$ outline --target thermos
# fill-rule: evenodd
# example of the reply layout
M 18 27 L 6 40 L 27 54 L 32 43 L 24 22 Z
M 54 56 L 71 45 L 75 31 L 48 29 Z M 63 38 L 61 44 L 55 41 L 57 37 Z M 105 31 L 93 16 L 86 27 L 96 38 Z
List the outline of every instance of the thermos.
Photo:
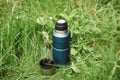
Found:
M 53 39 L 53 58 L 56 63 L 62 65 L 64 65 L 70 62 L 70 31 L 68 30 L 67 23 L 65 20 L 58 20 L 55 25 L 55 30 L 54 30 L 52 35 Z

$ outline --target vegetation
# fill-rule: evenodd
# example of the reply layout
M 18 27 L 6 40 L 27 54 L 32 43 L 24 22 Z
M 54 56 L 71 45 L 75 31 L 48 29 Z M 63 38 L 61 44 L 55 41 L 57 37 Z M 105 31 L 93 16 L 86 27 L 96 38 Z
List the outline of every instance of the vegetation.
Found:
M 120 0 L 0 0 L 0 79 L 3 80 L 120 80 Z M 54 75 L 50 76 L 45 76 L 41 75 L 40 69 L 38 64 L 40 59 L 46 57 L 50 57 L 51 52 L 52 40 L 52 32 L 54 29 L 55 22 L 59 19 L 65 19 L 68 21 L 69 29 L 71 32 L 71 56 L 70 54 L 71 61 L 70 65 L 63 66 L 63 67 L 58 69 Z

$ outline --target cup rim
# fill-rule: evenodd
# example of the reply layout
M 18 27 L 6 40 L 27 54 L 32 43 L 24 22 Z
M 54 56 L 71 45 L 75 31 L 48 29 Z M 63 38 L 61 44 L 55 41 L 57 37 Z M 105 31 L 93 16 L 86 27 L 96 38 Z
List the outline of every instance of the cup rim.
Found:
M 49 69 L 53 67 L 53 64 L 55 64 L 54 60 L 46 58 L 44 58 L 40 60 L 39 64 L 41 68 L 45 69 Z

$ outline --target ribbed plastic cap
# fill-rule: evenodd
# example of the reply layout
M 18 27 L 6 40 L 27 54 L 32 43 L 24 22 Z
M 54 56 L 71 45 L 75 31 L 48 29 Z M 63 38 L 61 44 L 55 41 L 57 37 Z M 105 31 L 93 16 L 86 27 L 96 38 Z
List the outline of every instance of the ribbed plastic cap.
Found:
M 67 22 L 66 21 L 61 19 L 62 20 L 58 20 L 55 25 L 55 29 L 58 30 L 62 31 L 67 30 Z

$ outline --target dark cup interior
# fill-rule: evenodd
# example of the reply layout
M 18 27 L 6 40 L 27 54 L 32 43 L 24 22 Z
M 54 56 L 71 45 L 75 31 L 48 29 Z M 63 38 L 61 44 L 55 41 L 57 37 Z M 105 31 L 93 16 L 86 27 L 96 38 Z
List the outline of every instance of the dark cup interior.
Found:
M 43 58 L 45 59 L 40 60 L 39 64 L 41 68 L 45 69 L 49 69 L 53 67 L 53 65 L 55 62 L 51 59 Z

